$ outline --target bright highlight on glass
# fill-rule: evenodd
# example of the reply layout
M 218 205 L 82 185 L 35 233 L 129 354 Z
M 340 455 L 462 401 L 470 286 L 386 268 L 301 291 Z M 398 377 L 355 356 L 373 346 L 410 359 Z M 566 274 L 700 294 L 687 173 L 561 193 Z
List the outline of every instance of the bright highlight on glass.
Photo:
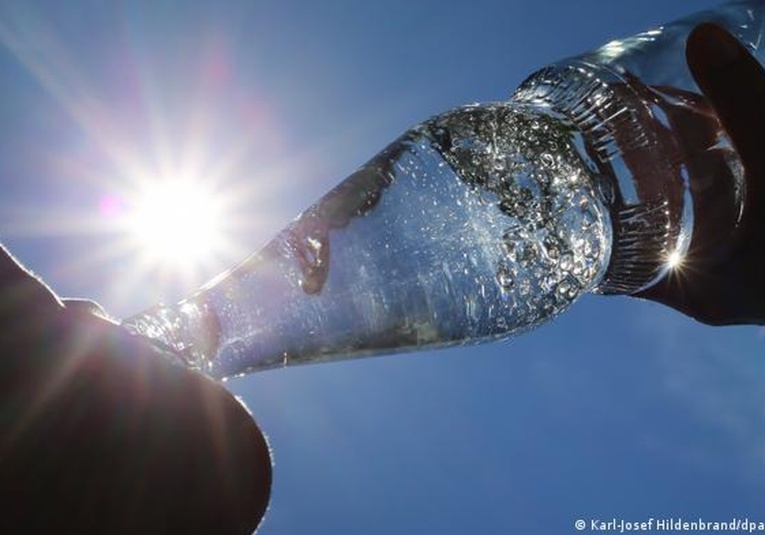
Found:
M 671 253 L 668 257 L 667 262 L 667 267 L 670 269 L 677 269 L 681 267 L 683 262 L 683 258 L 684 258 L 682 253 L 676 250 Z

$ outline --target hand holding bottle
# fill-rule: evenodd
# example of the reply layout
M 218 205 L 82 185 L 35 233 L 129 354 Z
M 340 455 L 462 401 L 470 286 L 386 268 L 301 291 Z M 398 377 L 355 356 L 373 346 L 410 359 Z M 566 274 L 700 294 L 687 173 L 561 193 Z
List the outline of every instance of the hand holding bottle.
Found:
M 659 283 L 638 295 L 665 304 L 701 321 L 713 325 L 740 324 L 761 324 L 765 322 L 765 248 L 765 200 L 763 196 L 763 181 L 765 177 L 765 153 L 762 146 L 765 115 L 765 71 L 738 41 L 718 26 L 703 23 L 690 34 L 687 45 L 687 62 L 697 83 L 712 105 L 742 159 L 746 176 L 746 201 L 742 223 L 730 241 L 730 248 L 724 256 L 717 257 L 704 254 L 703 245 L 706 241 L 704 235 L 695 236 L 684 264 L 680 269 L 671 272 Z M 696 213 L 695 218 L 713 217 L 713 213 Z
M 173 364 L 151 345 L 126 333 L 116 325 L 94 315 L 82 301 L 67 306 L 0 246 L 0 450 L 0 533 L 252 533 L 264 513 L 270 491 L 270 459 L 267 445 L 247 410 L 225 388 L 201 375 Z

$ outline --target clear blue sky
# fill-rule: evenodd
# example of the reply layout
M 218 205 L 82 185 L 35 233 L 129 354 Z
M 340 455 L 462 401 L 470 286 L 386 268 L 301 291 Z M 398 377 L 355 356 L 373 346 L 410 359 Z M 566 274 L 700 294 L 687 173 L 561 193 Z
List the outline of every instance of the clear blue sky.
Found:
M 502 99 L 536 67 L 716 3 L 706 0 L 534 2 L 520 0 L 455 2 L 439 0 L 329 1 L 21 1 L 0 3 L 0 238 L 62 295 L 96 297 L 114 316 L 123 317 L 161 300 L 172 301 L 257 247 L 318 196 L 411 125 L 435 113 L 467 102 Z M 725 521 L 738 514 L 765 522 L 765 331 L 754 327 L 717 329 L 701 326 L 663 307 L 626 298 L 586 297 L 561 319 L 521 338 L 490 345 L 266 372 L 228 383 L 249 404 L 271 442 L 276 462 L 272 504 L 262 534 L 552 534 L 573 532 L 573 521 L 595 517 L 640 520 L 670 516 Z M 232 247 L 184 277 L 138 260 L 135 246 L 108 223 L 110 211 L 137 176 L 190 168 L 228 193 Z

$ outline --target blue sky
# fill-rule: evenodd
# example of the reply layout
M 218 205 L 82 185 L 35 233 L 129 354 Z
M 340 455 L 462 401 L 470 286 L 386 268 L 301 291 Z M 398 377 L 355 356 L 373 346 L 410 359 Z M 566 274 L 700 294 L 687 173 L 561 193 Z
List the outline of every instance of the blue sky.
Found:
M 175 300 L 259 246 L 301 210 L 408 127 L 436 113 L 461 104 L 505 98 L 529 73 L 549 62 L 715 4 L 706 0 L 618 2 L 587 0 L 557 3 L 479 0 L 456 4 L 427 0 L 373 2 L 235 1 L 56 2 L 10 1 L 0 5 L 0 182 L 0 238 L 61 295 L 94 297 L 119 318 L 158 302 Z M 275 478 L 271 509 L 260 532 L 270 535 L 302 533 L 541 534 L 572 532 L 575 519 L 677 517 L 728 520 L 736 514 L 765 522 L 762 499 L 765 488 L 765 333 L 758 327 L 709 328 L 660 306 L 628 299 L 588 296 L 552 324 L 518 338 L 496 344 L 265 372 L 227 383 L 250 405 L 275 450 Z M 228 248 L 180 272 L 142 258 L 140 244 L 123 236 L 109 218 L 136 183 L 172 173 L 196 173 L 226 196 Z

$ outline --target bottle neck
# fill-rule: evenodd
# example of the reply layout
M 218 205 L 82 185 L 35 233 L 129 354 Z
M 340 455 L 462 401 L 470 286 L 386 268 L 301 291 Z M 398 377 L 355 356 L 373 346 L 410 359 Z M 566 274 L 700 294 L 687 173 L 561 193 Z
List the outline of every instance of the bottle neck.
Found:
M 597 49 L 554 65 L 531 76 L 514 95 L 514 101 L 528 102 L 565 116 L 581 130 L 587 142 L 582 155 L 593 159 L 611 194 L 604 199 L 610 204 L 615 243 L 609 269 L 598 290 L 604 293 L 636 293 L 662 279 L 672 263 L 681 258 L 691 269 L 702 270 L 727 258 L 743 216 L 745 186 L 743 166 L 714 111 L 699 91 L 685 61 L 687 35 L 702 22 L 714 22 L 735 36 L 762 64 L 764 56 L 765 3 L 757 0 L 737 0 L 624 39 L 615 40 Z

